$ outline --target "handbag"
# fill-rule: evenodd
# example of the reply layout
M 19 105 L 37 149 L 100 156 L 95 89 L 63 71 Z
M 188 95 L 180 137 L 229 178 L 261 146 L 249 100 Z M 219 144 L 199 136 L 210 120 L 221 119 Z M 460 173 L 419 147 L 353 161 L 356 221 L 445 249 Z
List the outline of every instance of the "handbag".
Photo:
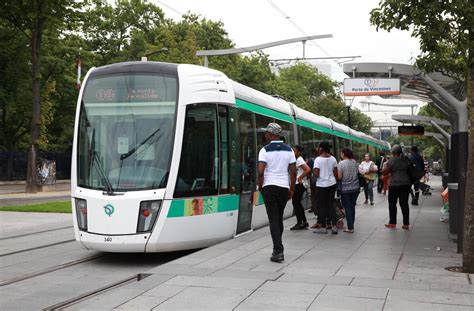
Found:
M 377 166 L 372 162 L 369 168 L 369 172 L 368 172 L 365 174 L 364 175 L 365 178 L 370 181 L 374 181 L 376 178 L 376 170 L 378 170 Z
M 364 176 L 367 180 L 372 181 L 376 180 L 375 179 L 375 172 L 371 172 L 364 174 Z

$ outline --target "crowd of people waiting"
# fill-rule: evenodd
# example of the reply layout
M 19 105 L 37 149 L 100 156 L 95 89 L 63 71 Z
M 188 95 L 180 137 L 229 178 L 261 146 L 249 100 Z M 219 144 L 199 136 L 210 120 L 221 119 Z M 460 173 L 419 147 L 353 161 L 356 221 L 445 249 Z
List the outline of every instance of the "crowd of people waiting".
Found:
M 393 145 L 390 157 L 381 152 L 375 162 L 371 160 L 369 154 L 365 154 L 361 163 L 356 162 L 351 148 L 342 148 L 339 155 L 339 163 L 331 152 L 331 147 L 329 141 L 321 141 L 316 149 L 312 149 L 312 156 L 305 161 L 303 157 L 303 148 L 298 145 L 291 147 L 280 139 L 281 127 L 275 123 L 270 123 L 266 129 L 265 136 L 269 144 L 260 149 L 259 158 L 259 177 L 258 184 L 263 196 L 270 224 L 270 229 L 274 246 L 274 251 L 270 260 L 280 262 L 284 260 L 281 237 L 283 230 L 283 211 L 287 200 L 291 198 L 297 222 L 290 230 L 304 230 L 309 228 L 302 201 L 305 191 L 309 190 L 311 195 L 311 210 L 318 219 L 311 227 L 314 233 L 327 234 L 338 234 L 338 210 L 335 203 L 336 198 L 340 203 L 344 211 L 347 225 L 343 232 L 354 233 L 354 227 L 356 211 L 355 207 L 362 186 L 365 197 L 364 204 L 374 205 L 374 184 L 377 180 L 377 191 L 386 195 L 388 190 L 389 222 L 384 226 L 388 228 L 396 228 L 397 222 L 397 203 L 400 205 L 403 217 L 403 229 L 409 230 L 409 197 L 412 193 L 412 205 L 418 205 L 419 195 L 419 179 L 414 181 L 410 169 L 411 165 L 417 170 L 424 171 L 424 162 L 416 146 L 412 146 L 410 159 L 404 156 L 402 148 L 398 145 Z M 414 183 L 414 192 L 410 189 Z

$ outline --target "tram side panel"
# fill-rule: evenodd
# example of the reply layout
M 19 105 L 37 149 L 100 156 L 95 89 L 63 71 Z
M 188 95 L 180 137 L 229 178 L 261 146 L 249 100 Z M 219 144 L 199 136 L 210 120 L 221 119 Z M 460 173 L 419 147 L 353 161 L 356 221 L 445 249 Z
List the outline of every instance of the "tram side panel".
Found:
M 151 252 L 167 251 L 205 247 L 230 238 L 234 235 L 237 220 L 238 196 L 229 191 L 230 182 L 229 165 L 229 150 L 222 138 L 224 129 L 228 131 L 228 115 L 222 115 L 222 111 L 235 102 L 232 89 L 223 74 L 216 72 L 208 74 L 209 69 L 193 66 L 179 66 L 180 90 L 174 153 L 172 166 L 162 210 L 154 231 L 147 244 L 146 251 Z M 221 154 L 226 150 L 226 161 L 222 161 Z M 217 89 L 216 84 L 227 91 L 223 92 Z M 227 180 L 224 184 L 222 177 Z
M 239 196 L 231 190 L 233 186 L 230 173 L 229 149 L 227 148 L 228 140 L 223 141 L 223 136 L 227 136 L 228 131 L 223 129 L 228 125 L 228 117 L 218 114 L 228 108 L 219 105 L 206 103 L 188 106 L 185 113 L 184 129 L 182 133 L 182 145 L 179 163 L 175 180 L 172 198 L 165 200 L 165 207 L 160 220 L 164 221 L 159 237 L 151 239 L 147 246 L 147 251 L 180 249 L 204 247 L 232 237 L 235 231 L 236 225 Z

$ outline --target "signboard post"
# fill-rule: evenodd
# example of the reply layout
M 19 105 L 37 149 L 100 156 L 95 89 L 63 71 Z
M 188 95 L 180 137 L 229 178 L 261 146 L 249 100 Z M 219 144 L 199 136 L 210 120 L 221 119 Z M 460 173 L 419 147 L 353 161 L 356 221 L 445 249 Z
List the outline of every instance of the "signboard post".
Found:
M 344 96 L 360 96 L 383 95 L 400 95 L 400 79 L 396 78 L 395 79 L 389 78 L 345 78 L 343 84 L 343 90 Z

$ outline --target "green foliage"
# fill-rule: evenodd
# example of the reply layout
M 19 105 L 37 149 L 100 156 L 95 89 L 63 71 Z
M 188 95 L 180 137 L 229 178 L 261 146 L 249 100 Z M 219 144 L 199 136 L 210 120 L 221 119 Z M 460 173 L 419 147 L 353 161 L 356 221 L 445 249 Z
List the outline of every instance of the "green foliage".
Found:
M 315 68 L 307 64 L 301 63 L 296 64 L 296 65 L 282 69 L 279 73 L 279 77 L 274 86 L 276 92 L 279 95 L 303 108 L 313 111 L 313 105 L 316 100 L 326 97 L 339 98 L 335 90 L 338 84 L 319 72 Z
M 370 135 L 370 130 L 373 126 L 373 122 L 371 118 L 356 108 L 352 108 L 351 111 L 351 120 L 352 128 Z M 341 123 L 345 123 L 343 119 L 339 119 L 338 122 Z
M 472 1 L 464 0 L 425 0 L 421 1 L 403 0 L 382 0 L 378 7 L 371 11 L 370 22 L 378 28 L 389 31 L 393 29 L 411 30 L 413 37 L 419 38 L 422 54 L 417 57 L 416 65 L 428 72 L 441 71 L 459 80 L 466 81 L 468 61 L 469 32 L 473 32 L 474 18 L 474 5 Z
M 150 31 L 160 26 L 164 23 L 164 15 L 160 8 L 153 4 L 139 0 L 121 1 L 117 0 L 113 6 L 103 0 L 93 0 L 90 5 L 86 9 L 82 19 L 82 29 L 87 46 L 87 50 L 94 52 L 95 56 L 94 65 L 103 65 L 111 63 L 132 60 L 137 60 L 135 55 L 130 55 L 134 48 L 129 48 L 132 41 L 132 35 L 140 31 L 146 36 Z
M 443 147 L 432 138 L 424 136 L 408 137 L 410 136 L 400 136 L 391 136 L 386 140 L 392 145 L 396 144 L 404 146 L 404 152 L 409 153 L 411 145 L 417 145 L 420 155 L 427 156 L 428 159 L 437 160 L 441 159 L 445 162 L 445 152 Z
M 72 213 L 71 201 L 66 201 L 64 202 L 52 202 L 41 204 L 28 205 L 16 206 L 12 206 L 0 207 L 0 211 L 28 212 L 32 212 L 55 213 Z
M 319 115 L 327 117 L 335 121 L 343 124 L 347 124 L 347 110 L 343 101 L 336 91 L 338 83 L 329 79 L 328 77 L 320 73 L 313 67 L 304 63 L 300 63 L 295 65 L 281 70 L 278 78 L 274 81 L 273 86 L 274 93 L 279 95 L 304 109 Z M 357 109 L 351 109 L 351 118 L 352 128 L 362 132 L 368 133 L 373 124 L 370 118 Z
M 140 60 L 142 56 L 148 55 L 148 60 L 176 63 L 202 64 L 202 59 L 196 56 L 196 51 L 206 49 L 222 49 L 235 47 L 221 21 L 213 21 L 188 12 L 178 21 L 167 19 L 160 8 L 152 3 L 138 0 L 122 1 L 110 1 L 94 0 L 73 2 L 65 0 L 35 1 L 18 0 L 0 2 L 0 150 L 27 150 L 30 138 L 30 126 L 32 115 L 32 62 L 30 45 L 35 18 L 41 17 L 44 24 L 41 43 L 39 76 L 40 82 L 41 110 L 39 121 L 40 135 L 37 142 L 42 151 L 65 152 L 72 146 L 73 128 L 78 92 L 75 88 L 76 72 L 76 60 L 79 55 L 82 61 L 82 76 L 92 67 L 116 62 Z M 246 56 L 236 55 L 209 58 L 209 67 L 222 71 L 230 78 L 245 85 L 269 94 L 278 94 L 307 110 L 331 118 L 340 123 L 347 123 L 347 111 L 337 91 L 338 84 L 308 65 L 300 64 L 283 69 L 277 76 L 271 71 L 268 56 L 261 52 L 256 52 Z M 371 123 L 368 117 L 353 109 L 352 116 L 354 128 L 366 132 L 370 129 Z M 32 6 L 32 2 L 45 5 L 39 11 Z
M 401 144 L 407 147 L 407 150 L 412 144 L 416 145 L 419 149 L 421 154 L 425 155 L 430 159 L 436 159 L 434 160 L 443 159 L 445 162 L 445 151 L 442 145 L 440 145 L 438 141 L 432 137 L 424 136 L 416 136 L 412 137 L 406 136 L 393 136 L 386 139 L 392 144 Z M 430 117 L 440 119 L 442 120 L 446 118 L 441 111 L 433 105 L 426 105 L 421 107 L 417 115 Z M 425 132 L 431 132 L 438 133 L 432 126 L 424 125 Z M 449 132 L 451 128 L 445 128 L 445 130 Z
M 435 118 L 443 120 L 447 117 L 436 107 L 436 106 L 428 104 L 429 105 L 422 106 L 419 111 L 418 114 L 418 115 L 422 116 L 426 116 Z
M 32 101 L 31 86 L 31 70 L 28 62 L 31 55 L 30 51 L 24 47 L 28 45 L 28 40 L 20 31 L 10 24 L 0 20 L 0 150 L 7 150 L 12 151 L 17 149 L 26 145 L 29 131 L 28 123 L 31 117 L 31 105 Z

